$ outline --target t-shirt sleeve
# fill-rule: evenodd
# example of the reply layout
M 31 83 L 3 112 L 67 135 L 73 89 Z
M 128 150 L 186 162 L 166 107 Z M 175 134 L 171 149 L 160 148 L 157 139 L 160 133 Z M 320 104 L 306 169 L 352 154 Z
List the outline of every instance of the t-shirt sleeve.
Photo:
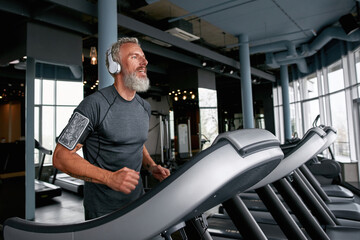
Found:
M 70 150 L 73 150 L 78 143 L 83 144 L 88 136 L 94 131 L 94 127 L 98 121 L 98 116 L 97 112 L 100 107 L 98 105 L 96 100 L 92 96 L 84 99 L 74 111 L 68 123 L 61 133 L 58 139 L 58 143 Z

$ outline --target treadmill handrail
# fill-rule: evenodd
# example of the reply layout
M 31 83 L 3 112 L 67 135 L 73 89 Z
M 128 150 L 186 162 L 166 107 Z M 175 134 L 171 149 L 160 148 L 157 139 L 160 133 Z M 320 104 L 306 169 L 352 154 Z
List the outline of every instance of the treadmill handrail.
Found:
M 174 210 L 174 215 L 165 211 L 162 221 L 169 225 L 161 225 L 161 228 L 166 227 L 162 231 L 181 220 L 192 217 L 202 211 L 206 206 L 206 210 L 222 202 L 240 190 L 245 190 L 242 184 L 254 184 L 253 180 L 245 173 L 252 172 L 252 177 L 258 181 L 263 177 L 265 169 L 267 174 L 278 164 L 283 157 L 283 153 L 279 147 L 267 148 L 256 153 L 249 159 L 245 159 L 241 157 L 236 149 L 227 141 L 220 141 L 220 142 L 199 153 L 181 168 L 158 185 L 142 197 L 130 204 L 126 207 L 102 217 L 85 222 L 65 225 L 36 223 L 18 218 L 11 218 L 5 221 L 4 226 L 4 235 L 6 238 L 6 232 L 11 231 L 22 230 L 27 232 L 32 232 L 48 234 L 53 233 L 75 233 L 78 237 L 86 231 L 94 233 L 105 224 L 121 226 L 123 230 L 127 230 L 134 233 L 134 230 L 126 229 L 126 224 L 130 224 L 135 219 L 142 219 L 150 212 L 156 211 L 156 207 L 161 209 L 167 205 L 167 209 L 174 209 L 171 204 L 188 204 Z M 183 194 L 189 195 L 191 199 L 176 197 L 177 191 Z M 252 129 L 253 135 L 262 135 L 264 132 L 257 129 Z M 146 227 L 151 228 L 152 224 L 161 224 L 156 221 L 147 221 Z M 205 177 L 213 182 L 209 184 L 205 184 L 201 176 Z M 262 139 L 265 143 L 267 138 L 273 142 L 274 136 L 270 137 L 268 135 Z M 231 181 L 242 177 L 243 175 L 247 177 L 242 181 Z M 139 212 L 146 210 L 140 217 L 136 217 Z M 200 179 L 197 173 L 202 168 Z M 191 183 L 185 184 L 188 180 L 190 176 Z M 226 184 L 231 185 L 231 188 L 225 186 Z M 239 137 L 244 139 L 245 135 Z M 171 218 L 170 222 L 165 220 Z M 183 191 L 178 191 L 180 187 Z M 189 187 L 192 192 L 188 192 Z M 119 227 L 115 230 L 119 231 Z M 163 201 L 165 204 L 161 205 Z M 156 204 L 156 206 L 150 204 Z
M 320 129 L 321 128 L 311 128 L 294 148 L 286 154 L 284 158 L 281 162 L 272 172 L 259 182 L 247 190 L 253 190 L 274 182 L 286 176 L 296 169 L 302 165 L 318 153 L 319 149 L 324 145 L 324 141 L 323 137 L 325 136 L 325 132 Z M 304 150 L 304 148 L 310 148 L 310 150 Z

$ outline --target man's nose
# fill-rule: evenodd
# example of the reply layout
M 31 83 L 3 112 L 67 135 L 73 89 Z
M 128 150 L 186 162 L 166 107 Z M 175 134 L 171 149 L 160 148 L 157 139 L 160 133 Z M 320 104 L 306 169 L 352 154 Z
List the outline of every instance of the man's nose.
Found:
M 148 65 L 148 61 L 147 60 L 145 57 L 141 57 L 141 65 L 147 66 Z

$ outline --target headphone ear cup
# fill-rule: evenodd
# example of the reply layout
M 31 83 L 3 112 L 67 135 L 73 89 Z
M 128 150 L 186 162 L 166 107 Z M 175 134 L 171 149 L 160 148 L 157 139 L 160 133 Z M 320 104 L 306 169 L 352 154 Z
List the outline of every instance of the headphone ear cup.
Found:
M 117 74 L 121 72 L 121 68 L 120 64 L 114 61 L 113 61 L 111 53 L 111 48 L 107 50 L 108 64 L 109 62 L 108 71 L 112 74 Z

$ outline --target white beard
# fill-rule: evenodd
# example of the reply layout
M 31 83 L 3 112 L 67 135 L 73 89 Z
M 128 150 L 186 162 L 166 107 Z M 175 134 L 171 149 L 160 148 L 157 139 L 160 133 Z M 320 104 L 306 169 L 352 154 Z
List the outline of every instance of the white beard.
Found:
M 149 89 L 150 85 L 150 81 L 149 81 L 148 77 L 141 78 L 136 76 L 136 73 L 132 73 L 128 74 L 125 74 L 124 82 L 125 86 L 137 92 L 145 92 Z

